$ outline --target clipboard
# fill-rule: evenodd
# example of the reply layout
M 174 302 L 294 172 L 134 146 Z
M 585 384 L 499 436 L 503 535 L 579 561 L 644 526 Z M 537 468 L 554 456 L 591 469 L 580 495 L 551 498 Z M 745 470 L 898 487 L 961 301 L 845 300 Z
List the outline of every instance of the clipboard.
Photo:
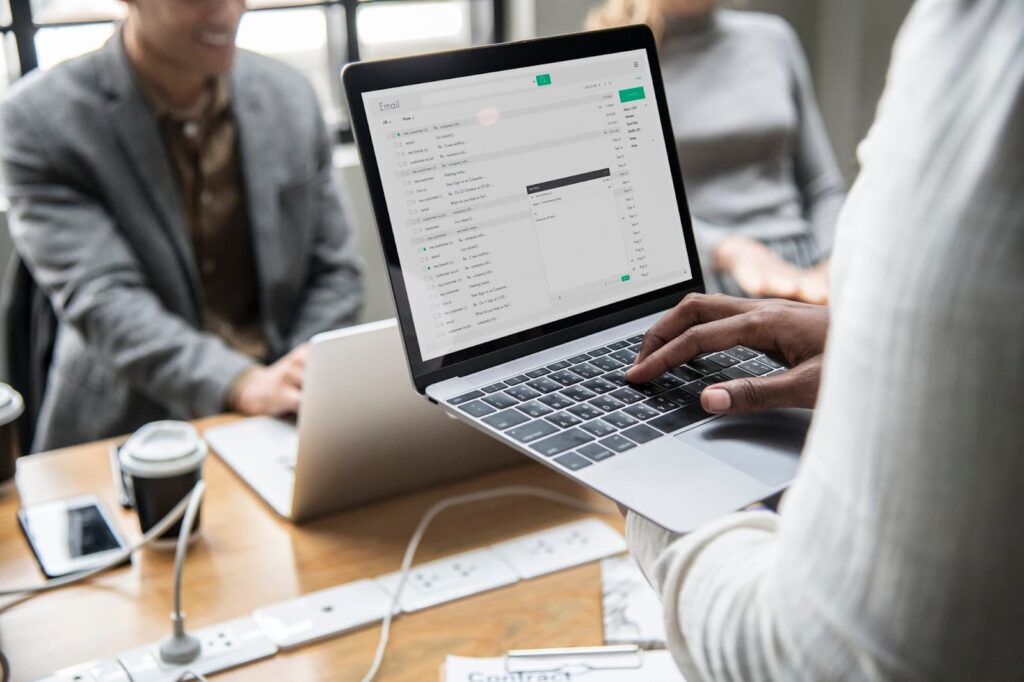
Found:
M 615 646 L 513 650 L 498 658 L 474 658 L 447 656 L 441 682 L 475 682 L 480 680 L 506 682 L 686 682 L 667 651 L 645 651 L 634 645 Z

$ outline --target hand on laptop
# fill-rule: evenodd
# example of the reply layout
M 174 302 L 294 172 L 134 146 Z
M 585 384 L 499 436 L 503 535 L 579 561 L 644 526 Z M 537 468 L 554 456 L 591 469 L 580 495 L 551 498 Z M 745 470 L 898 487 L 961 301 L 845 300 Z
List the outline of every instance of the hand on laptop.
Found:
M 230 392 L 228 406 L 231 410 L 246 415 L 264 415 L 275 416 L 297 413 L 301 399 L 308 344 L 299 346 L 270 366 L 257 366 L 243 373 Z
M 829 324 L 828 307 L 778 300 L 749 300 L 720 295 L 691 294 L 655 323 L 647 333 L 634 366 L 625 377 L 634 384 L 647 382 L 701 354 L 725 350 L 737 345 L 743 345 L 783 360 L 791 369 L 784 373 L 761 377 L 739 379 L 708 387 L 702 392 L 701 403 L 705 410 L 719 414 L 752 412 L 777 407 L 813 407 L 818 391 L 824 346 Z
M 731 275 L 738 285 L 750 296 L 761 298 L 781 298 L 825 305 L 828 301 L 828 261 L 806 271 L 786 261 L 760 242 L 745 237 L 729 237 L 721 242 L 715 252 L 715 264 L 718 269 Z

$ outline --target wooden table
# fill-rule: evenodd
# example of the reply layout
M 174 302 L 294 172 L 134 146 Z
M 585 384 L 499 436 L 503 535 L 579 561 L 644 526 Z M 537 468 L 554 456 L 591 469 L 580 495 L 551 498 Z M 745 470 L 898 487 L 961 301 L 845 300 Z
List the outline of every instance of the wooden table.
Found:
M 322 589 L 396 570 L 415 524 L 431 503 L 452 494 L 511 484 L 529 484 L 550 488 L 599 505 L 608 502 L 538 464 L 529 463 L 472 480 L 431 489 L 296 526 L 280 519 L 216 457 L 209 457 L 205 470 L 208 487 L 202 511 L 202 540 L 191 549 L 184 574 L 184 605 L 191 629 L 251 614 L 252 609 Z M 592 563 L 402 617 L 396 622 L 379 680 L 432 682 L 445 655 L 497 656 L 512 648 L 595 645 L 602 643 L 599 568 Z M 9 657 L 14 680 L 31 680 L 76 663 L 110 656 L 168 635 L 173 554 L 142 550 L 131 564 L 84 583 L 47 593 L 12 606 L 0 598 L 0 649 Z M 18 462 L 18 493 L 0 498 L 0 587 L 41 581 L 41 576 L 14 514 L 19 506 L 89 492 L 103 498 L 130 542 L 139 536 L 137 519 L 116 503 L 108 461 L 109 440 L 27 457 Z M 582 513 L 540 500 L 509 498 L 448 510 L 435 521 L 421 545 L 415 563 L 457 553 L 584 517 Z M 360 680 L 368 667 L 378 640 L 378 626 L 278 654 L 273 658 L 216 676 L 224 680 Z M 196 422 L 200 429 L 235 419 L 226 415 Z M 601 517 L 621 530 L 623 520 L 615 513 Z

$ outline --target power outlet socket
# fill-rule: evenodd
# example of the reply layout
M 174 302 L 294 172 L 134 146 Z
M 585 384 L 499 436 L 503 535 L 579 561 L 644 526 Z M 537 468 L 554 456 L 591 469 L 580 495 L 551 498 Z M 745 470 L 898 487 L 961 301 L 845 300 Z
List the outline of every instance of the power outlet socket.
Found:
M 491 550 L 510 566 L 521 579 L 529 579 L 625 552 L 627 548 L 624 537 L 607 524 L 595 519 L 586 519 L 528 535 L 491 546 Z
M 354 582 L 312 593 L 267 607 L 256 609 L 253 613 L 253 618 L 280 649 L 288 649 L 360 628 L 383 619 L 393 599 L 376 581 L 367 579 Z
M 227 629 L 219 628 L 214 632 L 208 632 L 201 639 L 201 655 L 205 658 L 213 659 L 230 654 L 237 650 L 241 643 L 232 636 Z
M 409 574 L 400 602 L 402 611 L 412 612 L 518 582 L 519 578 L 511 568 L 489 549 L 484 549 L 467 552 L 413 567 Z M 388 594 L 393 596 L 398 586 L 400 574 L 396 572 L 375 579 Z
M 176 682 L 186 670 L 207 675 L 272 656 L 278 652 L 277 647 L 252 618 L 241 618 L 190 632 L 202 642 L 202 652 L 199 658 L 191 663 L 181 666 L 167 664 L 161 661 L 159 654 L 160 641 L 121 654 L 117 656 L 130 672 L 133 682 Z M 115 660 L 110 658 L 77 665 L 57 672 L 40 682 L 128 682 L 129 678 Z
M 187 670 L 206 675 L 242 665 L 274 655 L 279 650 L 252 618 L 242 618 L 196 630 L 190 633 L 200 640 L 203 648 L 199 658 L 187 665 L 173 665 L 165 663 L 159 658 L 159 641 L 122 654 L 119 657 L 136 682 L 174 682 Z

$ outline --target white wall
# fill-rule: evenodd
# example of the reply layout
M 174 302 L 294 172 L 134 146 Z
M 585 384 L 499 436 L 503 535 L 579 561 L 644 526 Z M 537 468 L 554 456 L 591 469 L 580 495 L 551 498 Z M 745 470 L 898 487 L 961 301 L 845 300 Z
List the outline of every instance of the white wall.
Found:
M 912 4 L 913 0 L 823 0 L 820 5 L 816 31 L 810 48 L 820 107 L 840 163 L 847 178 L 852 180 L 857 170 L 855 155 L 856 146 L 864 136 L 874 118 L 877 102 L 883 89 L 893 43 L 899 28 Z
M 364 306 L 360 322 L 371 322 L 395 316 L 392 295 L 367 188 L 356 150 L 351 146 L 345 146 L 336 151 L 334 159 L 337 179 L 341 186 L 345 208 L 353 225 L 356 246 L 363 262 L 365 294 Z

